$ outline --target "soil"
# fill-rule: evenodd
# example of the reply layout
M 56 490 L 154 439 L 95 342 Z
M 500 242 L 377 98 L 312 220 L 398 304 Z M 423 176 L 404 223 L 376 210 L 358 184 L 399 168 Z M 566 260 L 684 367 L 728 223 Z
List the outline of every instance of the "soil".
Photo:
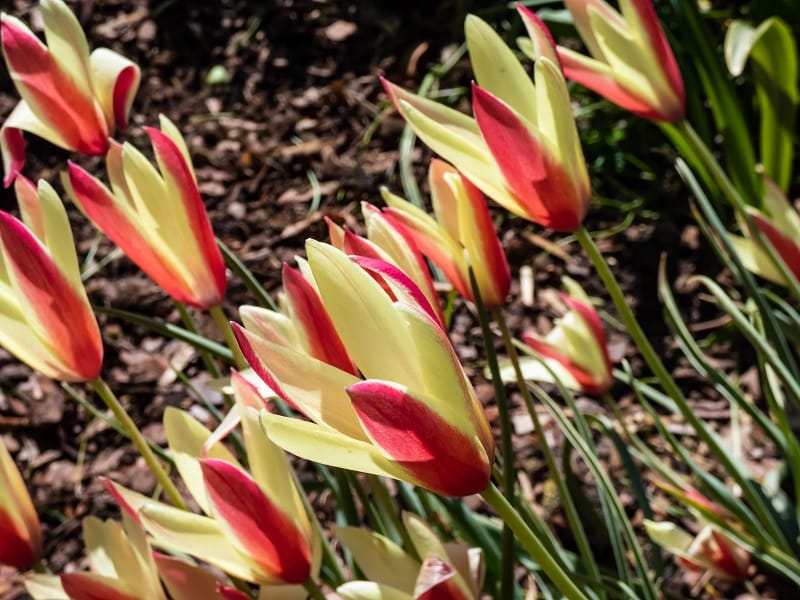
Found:
M 402 194 L 398 146 L 404 123 L 388 106 L 378 79 L 382 75 L 407 88 L 416 88 L 430 69 L 458 49 L 463 12 L 472 3 L 433 3 L 303 0 L 192 2 L 185 0 L 84 0 L 70 3 L 87 30 L 91 47 L 108 46 L 135 60 L 144 71 L 131 126 L 117 137 L 147 149 L 142 126 L 158 124 L 158 114 L 166 114 L 184 132 L 216 234 L 248 267 L 273 295 L 280 289 L 280 265 L 302 254 L 305 238 L 327 239 L 324 216 L 360 232 L 360 202 L 380 203 L 380 185 Z M 80 519 L 88 515 L 115 517 L 118 509 L 102 488 L 102 476 L 142 492 L 151 492 L 155 482 L 133 449 L 114 432 L 71 399 L 59 385 L 35 374 L 0 350 L 0 435 L 23 469 L 45 529 L 47 564 L 54 572 L 86 567 L 80 536 Z M 649 334 L 690 393 L 697 408 L 728 432 L 728 407 L 681 359 L 668 339 L 655 289 L 660 254 L 668 254 L 670 279 L 677 282 L 681 306 L 691 323 L 712 323 L 719 316 L 684 283 L 695 271 L 724 277 L 687 213 L 687 194 L 673 175 L 653 182 L 629 165 L 608 165 L 595 145 L 586 145 L 599 195 L 611 198 L 618 204 L 594 207 L 586 224 L 593 230 L 607 230 L 623 222 L 622 205 L 635 206 L 632 221 L 620 231 L 598 240 Z M 106 350 L 104 375 L 150 440 L 164 443 L 160 419 L 166 406 L 179 406 L 215 425 L 175 370 L 215 403 L 220 399 L 195 352 L 183 342 L 171 341 L 125 321 L 99 314 Z M 570 274 L 592 294 L 606 299 L 602 286 L 575 243 L 491 207 L 500 224 L 515 279 L 522 265 L 534 265 L 537 299 L 532 307 L 521 304 L 517 282 L 506 312 L 514 334 L 530 328 L 545 329 L 555 314 L 546 306 L 547 290 L 558 289 L 561 274 Z M 177 308 L 161 291 L 70 207 L 76 240 L 88 272 L 87 288 L 94 305 L 132 311 L 180 324 Z M 557 504 L 549 505 L 547 472 L 521 402 L 514 397 L 517 462 L 532 495 L 560 535 L 567 535 Z M 452 335 L 462 360 L 469 367 L 490 417 L 496 417 L 490 386 L 482 377 L 483 340 L 473 310 L 458 300 Z M 657 131 L 606 107 L 610 128 L 629 132 L 618 148 L 621 153 L 650 154 L 661 173 L 671 172 Z M 100 161 L 71 155 L 28 135 L 26 175 L 56 182 L 68 156 L 95 172 L 102 172 Z M 697 580 L 671 567 L 669 589 L 678 596 L 733 598 L 744 590 L 718 581 L 691 591 Z M 656 438 L 630 392 L 621 384 L 612 391 L 624 415 L 643 437 Z M 711 351 L 726 371 L 747 368 L 734 342 L 722 340 Z M 224 310 L 234 320 L 239 305 L 256 301 L 241 282 L 231 278 Z M 623 332 L 610 333 L 613 358 L 626 358 L 639 370 L 641 362 Z M 0 119 L 9 114 L 18 99 L 5 70 L 0 70 Z M 463 59 L 439 82 L 442 89 L 463 87 L 471 80 L 467 62 Z M 34 24 L 42 22 L 32 2 L 5 0 L 4 10 Z M 0 569 L 0 598 L 22 598 L 15 574 Z M 412 154 L 416 180 L 423 182 L 428 151 L 418 145 Z M 746 450 L 760 453 L 762 470 L 770 465 L 769 451 L 755 438 Z M 604 458 L 613 474 L 625 477 L 613 449 L 605 448 Z M 580 399 L 583 411 L 606 414 L 608 409 L 589 397 Z M 207 316 L 193 313 L 201 333 L 218 336 Z M 763 592 L 779 589 L 760 572 L 753 579 Z M 14 211 L 13 193 L 0 191 L 0 208 Z M 632 498 L 624 497 L 636 524 L 641 525 L 641 514 Z M 564 257 L 548 254 L 541 239 L 558 244 Z M 550 435 L 559 444 L 557 425 L 548 419 Z M 78 386 L 77 392 L 92 402 L 91 394 Z M 473 11 L 487 8 L 472 2 Z

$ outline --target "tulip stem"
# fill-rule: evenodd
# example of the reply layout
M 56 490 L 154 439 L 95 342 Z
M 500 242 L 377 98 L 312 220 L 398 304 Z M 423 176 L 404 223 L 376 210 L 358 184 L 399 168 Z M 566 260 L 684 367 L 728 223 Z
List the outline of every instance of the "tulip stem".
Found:
M 761 493 L 754 486 L 753 482 L 740 475 L 741 471 L 736 465 L 733 458 L 690 407 L 683 393 L 653 347 L 628 304 L 617 280 L 587 230 L 581 225 L 574 234 L 593 264 L 613 302 L 628 333 L 631 337 L 646 363 L 658 380 L 669 398 L 671 398 L 686 421 L 695 431 L 700 439 L 705 442 L 713 455 L 718 458 L 728 474 L 733 478 L 740 487 L 765 528 L 769 531 L 773 538 L 784 550 L 791 547 L 783 531 L 774 516 L 761 498 Z
M 492 507 L 505 524 L 509 526 L 519 542 L 536 562 L 553 583 L 565 596 L 569 600 L 588 600 L 588 598 L 574 582 L 572 577 L 564 571 L 537 536 L 529 528 L 519 514 L 494 484 L 490 482 L 486 489 L 481 493 L 482 498 Z M 504 599 L 512 596 L 503 596 Z
M 175 506 L 186 511 L 187 507 L 177 488 L 168 475 L 147 442 L 113 392 L 102 378 L 87 382 L 111 411 L 126 433 L 128 437 L 143 458 L 166 495 Z
M 504 494 L 513 507 L 515 495 L 515 475 L 509 403 L 504 384 L 500 376 L 500 370 L 488 315 L 482 300 L 480 290 L 473 270 L 470 265 L 469 274 L 471 287 L 480 322 L 486 356 L 491 373 L 501 430 L 502 474 L 502 484 Z M 514 598 L 514 533 L 509 525 L 505 524 L 501 533 L 501 570 L 499 598 Z
M 308 594 L 308 597 L 317 600 L 326 600 L 326 596 L 322 592 L 319 586 L 313 579 L 314 578 L 310 578 L 302 585 Z
M 241 351 L 235 337 L 228 318 L 225 314 L 221 306 L 210 307 L 209 312 L 217 327 L 223 336 L 228 347 L 232 351 L 236 368 L 241 371 L 249 367 Z
M 598 584 L 601 580 L 601 575 L 596 561 L 567 484 L 559 469 L 537 412 L 529 389 L 522 372 L 518 355 L 508 328 L 507 323 L 502 312 L 498 310 L 493 314 L 499 329 L 508 355 L 514 369 L 519 388 L 533 424 L 535 433 L 537 437 L 549 471 L 558 491 L 572 533 L 588 574 Z M 601 598 L 606 596 L 601 592 Z
M 182 321 L 187 330 L 195 334 L 199 334 L 192 318 L 185 304 L 176 300 L 174 303 L 178 311 Z M 207 371 L 215 378 L 221 378 L 222 374 L 221 370 L 214 361 L 210 354 L 206 350 L 199 350 L 201 359 Z

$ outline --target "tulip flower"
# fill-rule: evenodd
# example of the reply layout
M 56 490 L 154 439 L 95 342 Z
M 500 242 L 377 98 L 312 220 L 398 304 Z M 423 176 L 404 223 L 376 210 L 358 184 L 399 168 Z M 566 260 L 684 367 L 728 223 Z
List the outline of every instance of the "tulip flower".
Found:
M 383 197 L 389 207 L 385 211 L 403 227 L 419 246 L 421 250 L 446 276 L 462 296 L 474 302 L 468 269 L 472 268 L 484 306 L 490 310 L 502 307 L 510 289 L 510 270 L 483 195 L 471 182 L 446 163 L 433 159 L 429 169 L 429 178 L 435 218 L 403 199 L 384 190 Z
M 256 373 L 275 383 L 312 422 L 261 412 L 262 422 L 271 440 L 293 454 L 324 464 L 405 480 L 446 496 L 464 496 L 482 491 L 488 485 L 494 450 L 492 437 L 479 403 L 447 337 L 432 312 L 422 304 L 425 295 L 393 265 L 374 259 L 349 258 L 334 247 L 310 240 L 306 244 L 309 271 L 324 306 L 358 374 L 334 366 L 240 326 L 234 328 L 241 350 Z M 374 279 L 371 271 L 382 278 L 383 285 Z
M 645 520 L 644 524 L 650 538 L 660 546 L 677 557 L 680 564 L 689 571 L 706 572 L 724 579 L 739 581 L 747 579 L 750 556 L 748 552 L 712 525 L 704 526 L 698 535 L 694 536 L 672 523 Z
M 521 357 L 520 364 L 525 379 L 545 381 L 553 381 L 553 372 L 566 387 L 594 395 L 602 395 L 610 389 L 613 383 L 612 365 L 607 348 L 607 341 L 600 318 L 592 306 L 589 298 L 578 284 L 565 276 L 562 281 L 569 293 L 560 296 L 569 309 L 565 315 L 555 321 L 553 329 L 546 335 L 525 334 L 521 337 L 538 358 Z M 504 380 L 514 380 L 514 372 L 506 366 L 501 373 Z M 545 361 L 550 370 L 542 366 L 541 361 Z
M 192 556 L 218 567 L 233 577 L 268 586 L 275 592 L 292 594 L 295 587 L 309 579 L 319 568 L 320 550 L 298 490 L 295 486 L 286 457 L 263 433 L 255 410 L 246 410 L 238 399 L 235 410 L 240 410 L 251 473 L 247 473 L 229 451 L 220 443 L 206 444 L 212 433 L 183 411 L 169 407 L 164 416 L 165 433 L 177 468 L 190 493 L 205 515 L 194 514 L 156 501 L 109 482 L 110 489 L 124 510 L 138 519 L 160 547 Z
M 143 598 L 155 600 L 166 600 L 149 544 L 140 526 L 132 520 L 127 520 L 124 527 L 114 521 L 103 521 L 95 517 L 89 517 L 83 520 L 83 535 L 92 572 L 74 572 L 62 574 L 60 578 L 63 589 L 70 600 L 137 600 Z
M 685 98 L 683 82 L 678 66 L 652 4 L 650 0 L 620 0 L 621 14 L 603 0 L 565 0 L 565 4 L 592 58 L 561 46 L 556 48 L 566 77 L 592 90 L 623 108 L 645 118 L 673 123 L 682 120 L 685 114 Z
M 394 265 L 411 278 L 424 294 L 440 322 L 444 323 L 444 317 L 430 272 L 416 243 L 404 228 L 400 227 L 396 220 L 371 204 L 364 202 L 361 207 L 367 233 L 366 240 L 334 224 L 330 219 L 326 219 L 332 245 L 347 254 L 379 259 Z
M 177 129 L 163 114 L 160 119 L 161 130 L 145 128 L 154 150 L 159 169 L 154 168 L 142 153 L 130 144 L 120 145 L 113 141 L 105 159 L 111 183 L 111 190 L 75 164 L 70 163 L 68 172 L 63 178 L 64 185 L 75 204 L 134 262 L 174 299 L 199 309 L 207 309 L 221 305 L 226 287 L 225 266 L 200 194 L 186 144 Z
M 478 84 L 472 84 L 474 120 L 459 112 L 385 82 L 384 86 L 395 106 L 425 144 L 453 165 L 475 186 L 512 213 L 558 231 L 573 231 L 579 227 L 588 209 L 591 194 L 589 180 L 573 116 L 568 92 L 549 33 L 539 21 L 525 20 L 535 45 L 541 51 L 534 68 L 535 85 L 514 54 L 488 24 L 472 15 L 466 19 L 465 29 L 472 65 Z
M 41 558 L 43 553 L 43 542 L 39 520 L 22 478 L 4 444 L 0 440 L 0 564 L 9 565 L 21 570 L 29 568 Z
M 748 206 L 747 210 L 754 224 L 772 245 L 777 253 L 796 278 L 800 279 L 800 225 L 800 217 L 779 186 L 770 177 L 764 177 L 765 193 L 762 210 Z M 747 237 L 735 236 L 728 236 L 737 254 L 747 269 L 773 282 L 787 286 L 786 280 L 774 264 L 767 253 L 758 242 Z M 743 223 L 743 230 L 747 230 Z
M 336 527 L 336 536 L 352 554 L 359 567 L 369 581 L 355 581 L 347 583 L 337 588 L 337 593 L 346 600 L 363 600 L 391 598 L 399 600 L 476 600 L 479 596 L 483 574 L 483 563 L 481 549 L 471 548 L 460 542 L 442 544 L 430 528 L 418 517 L 405 512 L 403 519 L 407 531 L 421 562 L 405 553 L 400 547 L 384 536 L 355 527 Z
M 127 123 L 132 102 L 139 85 L 140 73 L 137 65 L 109 49 L 99 47 L 90 54 L 86 39 L 78 21 L 62 0 L 41 0 L 40 7 L 47 45 L 43 44 L 19 19 L 3 13 L 0 17 L 2 51 L 13 82 L 22 99 L 0 129 L 0 145 L 5 173 L 4 184 L 8 187 L 25 164 L 25 148 L 21 131 L 27 131 L 65 149 L 91 155 L 104 155 L 109 146 L 108 137 L 113 134 L 116 127 L 124 128 Z
M 0 211 L 0 344 L 20 360 L 46 376 L 63 381 L 87 381 L 96 379 L 101 371 L 103 352 L 101 335 L 82 283 L 71 231 L 63 204 L 50 185 L 41 180 L 37 190 L 30 181 L 21 176 L 16 179 L 15 188 L 24 223 Z

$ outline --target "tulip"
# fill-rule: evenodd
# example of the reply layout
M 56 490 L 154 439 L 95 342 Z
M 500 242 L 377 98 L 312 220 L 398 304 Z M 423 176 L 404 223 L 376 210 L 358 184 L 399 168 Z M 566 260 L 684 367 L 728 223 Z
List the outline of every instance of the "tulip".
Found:
M 465 26 L 468 48 L 478 84 L 473 84 L 473 110 L 475 119 L 384 81 L 384 86 L 393 103 L 423 142 L 453 165 L 471 182 L 487 195 L 512 213 L 558 231 L 574 231 L 579 227 L 589 207 L 590 185 L 566 86 L 549 34 L 540 21 L 527 24 L 536 47 L 542 51 L 534 66 L 535 85 L 513 53 L 490 27 L 478 17 L 468 16 Z
M 489 481 L 494 449 L 491 433 L 474 392 L 445 333 L 432 312 L 421 304 L 425 295 L 395 267 L 377 259 L 351 259 L 334 247 L 311 240 L 307 241 L 308 270 L 337 333 L 357 369 L 357 374 L 341 369 L 239 326 L 234 327 L 242 351 L 255 372 L 273 381 L 312 422 L 261 413 L 262 422 L 271 440 L 293 454 L 324 464 L 405 480 L 444 495 L 463 496 L 483 491 Z M 382 277 L 383 286 L 372 276 Z
M 109 49 L 99 47 L 90 54 L 85 36 L 77 19 L 61 0 L 41 0 L 40 7 L 47 45 L 43 44 L 20 20 L 3 13 L 0 17 L 2 51 L 13 82 L 22 99 L 0 129 L 0 144 L 5 172 L 4 185 L 9 186 L 24 165 L 25 151 L 22 130 L 33 133 L 64 149 L 91 155 L 104 155 L 109 146 L 108 137 L 113 134 L 116 127 L 124 128 L 128 120 L 131 105 L 140 82 L 140 72 L 137 65 Z
M 762 211 L 749 205 L 746 209 L 753 222 L 796 278 L 800 278 L 800 217 L 781 189 L 772 179 L 764 177 L 765 193 Z M 775 266 L 767 253 L 758 242 L 747 237 L 729 236 L 739 258 L 747 269 L 773 282 L 783 285 L 787 285 L 785 278 Z M 742 228 L 747 231 L 746 226 Z
M 159 169 L 154 168 L 142 153 L 130 144 L 120 145 L 113 142 L 105 159 L 111 183 L 111 190 L 75 164 L 70 163 L 68 171 L 63 178 L 64 185 L 73 201 L 117 246 L 174 299 L 199 309 L 214 308 L 222 303 L 226 286 L 224 263 L 199 191 L 190 158 L 184 141 L 176 127 L 163 114 L 160 119 L 161 130 L 145 128 L 154 150 Z
M 444 324 L 444 317 L 431 275 L 417 244 L 407 232 L 396 220 L 373 205 L 365 202 L 361 206 L 367 233 L 366 240 L 334 224 L 330 219 L 326 219 L 332 245 L 347 254 L 374 258 L 393 264 L 412 279 L 426 297 L 429 305 L 435 312 L 439 321 Z
M 92 572 L 74 572 L 61 575 L 61 584 L 69 600 L 137 600 L 143 598 L 155 600 L 166 600 L 149 544 L 140 526 L 132 520 L 127 520 L 124 527 L 111 520 L 103 521 L 95 517 L 89 517 L 83 520 L 83 535 Z
M 656 522 L 645 520 L 645 527 L 651 539 L 660 546 L 677 557 L 679 563 L 688 570 L 709 573 L 727 580 L 742 581 L 748 578 L 748 569 L 750 561 L 749 553 L 712 525 L 704 526 L 698 535 L 694 536 L 674 524 L 667 522 Z
M 190 493 L 205 515 L 194 514 L 156 501 L 109 482 L 110 489 L 124 510 L 137 518 L 159 546 L 194 557 L 218 567 L 233 577 L 282 590 L 289 584 L 293 588 L 309 579 L 319 568 L 319 540 L 315 537 L 301 498 L 293 480 L 286 457 L 263 433 L 254 410 L 244 408 L 238 398 L 235 410 L 240 410 L 251 474 L 246 472 L 226 448 L 219 443 L 208 444 L 211 433 L 186 413 L 173 408 L 166 409 L 164 420 L 166 436 L 178 470 Z
M 337 593 L 346 600 L 394 598 L 398 600 L 476 600 L 479 596 L 483 574 L 483 563 L 481 549 L 471 548 L 461 542 L 442 544 L 430 528 L 418 517 L 405 513 L 403 519 L 407 531 L 421 562 L 405 553 L 399 546 L 384 536 L 355 527 L 337 527 L 335 534 L 353 555 L 359 567 L 369 581 L 356 581 L 347 583 L 337 588 Z
M 607 392 L 613 384 L 612 365 L 607 348 L 607 341 L 600 318 L 592 306 L 589 298 L 577 283 L 566 277 L 561 280 L 569 292 L 560 296 L 570 309 L 564 316 L 556 320 L 553 328 L 544 338 L 534 334 L 523 334 L 522 339 L 538 358 L 523 357 L 519 362 L 525 379 L 553 381 L 553 372 L 563 384 L 570 388 L 592 395 L 601 395 Z M 514 378 L 513 371 L 506 367 L 501 374 L 504 380 Z M 542 359 L 550 369 L 549 371 L 541 365 Z
M 17 177 L 15 187 L 24 223 L 4 212 L 0 212 L 0 338 L 1 345 L 23 362 L 46 376 L 64 381 L 88 381 L 98 378 L 102 365 L 103 350 L 101 336 L 82 283 L 71 231 L 63 204 L 50 185 L 40 180 L 38 191 L 28 179 Z
M 462 296 L 474 302 L 468 269 L 472 268 L 484 306 L 490 310 L 502 307 L 510 289 L 510 270 L 483 195 L 473 184 L 445 162 L 433 159 L 429 169 L 429 178 L 435 218 L 403 199 L 384 190 L 383 197 L 389 207 L 385 212 L 394 218 L 416 242 L 421 250 L 446 276 Z
M 8 565 L 23 570 L 32 566 L 43 556 L 43 542 L 39 520 L 22 478 L 4 444 L 0 440 L 0 564 Z
M 685 98 L 683 82 L 677 63 L 650 0 L 620 0 L 621 14 L 603 0 L 565 0 L 565 4 L 572 16 L 577 29 L 593 58 L 591 58 L 559 45 L 557 51 L 566 77 L 592 90 L 623 108 L 645 118 L 673 123 L 682 120 L 685 114 Z

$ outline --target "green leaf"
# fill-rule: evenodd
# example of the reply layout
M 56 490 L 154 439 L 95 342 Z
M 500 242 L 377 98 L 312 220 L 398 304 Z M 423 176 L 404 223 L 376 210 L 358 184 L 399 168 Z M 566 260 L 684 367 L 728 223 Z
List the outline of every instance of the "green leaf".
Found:
M 727 31 L 725 41 L 725 58 L 729 71 L 735 76 L 742 75 L 746 62 L 750 59 L 761 116 L 760 142 L 761 160 L 766 173 L 772 177 L 785 192 L 788 188 L 792 166 L 794 125 L 798 100 L 798 58 L 796 44 L 790 27 L 778 17 L 771 17 L 755 28 L 742 21 L 734 21 Z

